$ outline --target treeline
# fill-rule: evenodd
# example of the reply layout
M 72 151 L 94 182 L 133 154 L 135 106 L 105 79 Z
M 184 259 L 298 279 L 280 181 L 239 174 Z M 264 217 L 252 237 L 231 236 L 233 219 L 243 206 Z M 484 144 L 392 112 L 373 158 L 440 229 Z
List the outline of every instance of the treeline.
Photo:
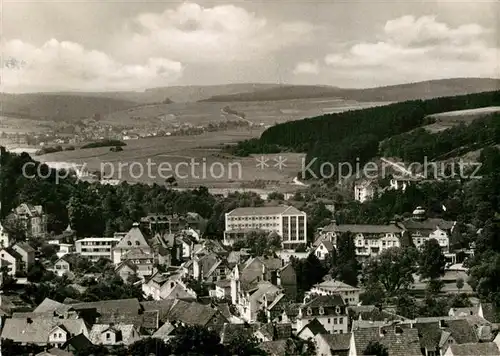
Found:
M 456 126 L 437 133 L 432 133 L 423 128 L 389 138 L 381 144 L 380 151 L 383 156 L 392 157 L 399 157 L 408 162 L 423 162 L 426 156 L 428 161 L 436 159 L 445 159 L 451 156 L 457 156 L 486 146 L 500 143 L 500 114 L 494 114 L 487 117 L 473 121 L 470 125 L 462 124 Z
M 103 140 L 86 144 L 82 146 L 81 145 L 81 149 L 93 148 L 102 147 L 108 147 L 112 146 L 117 147 L 126 146 L 126 143 L 122 141 L 118 140 L 106 139 Z
M 402 102 L 385 106 L 325 115 L 276 125 L 266 130 L 258 140 L 251 140 L 242 142 L 232 149 L 232 153 L 244 155 L 255 153 L 268 153 L 269 148 L 277 148 L 307 153 L 306 162 L 315 162 L 311 166 L 311 170 L 316 174 L 320 173 L 321 163 L 328 162 L 334 165 L 340 162 L 348 162 L 353 164 L 357 162 L 364 163 L 373 157 L 378 153 L 379 142 L 394 136 L 434 122 L 428 115 L 449 111 L 472 109 L 482 107 L 500 105 L 500 91 L 441 98 L 422 101 L 418 100 Z

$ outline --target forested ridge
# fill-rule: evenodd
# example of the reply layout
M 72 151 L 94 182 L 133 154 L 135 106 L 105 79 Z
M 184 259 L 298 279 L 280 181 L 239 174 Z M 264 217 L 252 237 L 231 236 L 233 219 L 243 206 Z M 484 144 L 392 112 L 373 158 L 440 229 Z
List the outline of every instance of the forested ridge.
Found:
M 259 139 L 247 140 L 232 148 L 234 154 L 243 156 L 254 153 L 275 153 L 281 151 L 307 152 L 307 163 L 316 158 L 315 164 L 311 167 L 315 173 L 319 173 L 319 166 L 324 162 L 335 164 L 341 162 L 355 163 L 357 159 L 363 163 L 376 156 L 379 152 L 379 143 L 394 136 L 406 133 L 435 121 L 427 116 L 443 112 L 461 110 L 500 105 L 500 91 L 482 93 L 451 97 L 446 97 L 427 100 L 415 100 L 392 104 L 386 106 L 357 110 L 334 114 L 329 114 L 307 119 L 279 124 L 266 130 Z

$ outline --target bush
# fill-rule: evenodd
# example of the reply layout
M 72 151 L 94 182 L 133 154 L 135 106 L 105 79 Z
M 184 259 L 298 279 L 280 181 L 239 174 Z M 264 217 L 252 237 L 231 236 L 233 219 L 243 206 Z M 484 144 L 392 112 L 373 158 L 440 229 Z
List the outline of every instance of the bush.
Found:
M 107 139 L 99 141 L 90 143 L 89 143 L 85 145 L 81 146 L 81 149 L 103 147 L 116 146 L 114 147 L 122 146 L 126 146 L 126 143 L 122 141 L 118 140 L 112 140 Z

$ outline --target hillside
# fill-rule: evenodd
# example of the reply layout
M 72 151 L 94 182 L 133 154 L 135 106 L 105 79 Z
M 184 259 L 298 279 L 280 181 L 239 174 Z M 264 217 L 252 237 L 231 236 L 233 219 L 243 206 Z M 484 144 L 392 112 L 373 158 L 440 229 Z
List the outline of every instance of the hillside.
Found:
M 106 98 L 131 101 L 138 104 L 143 104 L 162 103 L 167 97 L 174 102 L 195 102 L 215 96 L 224 95 L 230 95 L 240 93 L 249 93 L 260 90 L 264 90 L 276 87 L 279 84 L 244 83 L 239 84 L 212 85 L 208 86 L 178 86 L 151 88 L 141 92 L 135 91 L 107 92 L 66 92 L 56 93 L 65 95 Z
M 233 153 L 244 156 L 255 153 L 275 153 L 284 151 L 307 152 L 306 162 L 312 162 L 311 169 L 318 175 L 326 167 L 324 164 L 332 165 L 335 169 L 339 163 L 364 164 L 377 155 L 380 142 L 393 137 L 400 137 L 384 149 L 387 156 L 395 156 L 420 158 L 427 153 L 431 157 L 432 149 L 437 146 L 428 142 L 434 139 L 427 136 L 422 136 L 422 142 L 418 141 L 415 145 L 415 152 L 409 153 L 408 143 L 416 139 L 411 134 L 408 138 L 404 134 L 435 121 L 429 115 L 450 111 L 463 110 L 492 106 L 498 106 L 500 102 L 500 91 L 432 99 L 408 101 L 377 107 L 334 114 L 329 114 L 307 119 L 280 124 L 269 128 L 257 139 L 246 141 L 231 149 Z M 463 131 L 458 130 L 454 137 L 458 139 Z M 452 144 L 447 146 L 451 149 L 457 148 L 451 139 Z M 439 147 L 439 153 L 445 153 L 444 148 Z M 421 133 L 417 132 L 419 140 Z
M 2 105 L 2 115 L 7 116 L 21 117 L 37 119 L 63 120 L 68 121 L 77 120 L 93 116 L 95 114 L 105 115 L 112 112 L 132 107 L 137 104 L 130 101 L 118 99 L 75 95 L 53 94 L 40 93 L 20 94 L 8 94 L 2 93 L 0 97 Z
M 436 97 L 462 95 L 496 90 L 500 89 L 500 80 L 496 79 L 480 78 L 457 78 L 453 79 L 434 80 L 421 82 L 364 89 L 347 89 L 325 86 L 283 86 L 246 93 L 215 96 L 203 101 L 220 102 L 247 101 L 264 101 L 285 100 L 301 98 L 329 98 L 334 97 L 345 100 L 368 101 L 400 101 L 435 98 Z

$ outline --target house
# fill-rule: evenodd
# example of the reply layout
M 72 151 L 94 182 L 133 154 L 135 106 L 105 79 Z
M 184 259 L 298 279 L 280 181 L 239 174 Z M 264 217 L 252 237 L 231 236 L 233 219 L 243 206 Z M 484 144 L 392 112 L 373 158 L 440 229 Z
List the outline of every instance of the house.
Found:
M 234 267 L 230 277 L 231 283 L 231 298 L 232 302 L 237 308 L 244 319 L 248 321 L 256 319 L 256 313 L 268 303 L 270 296 L 265 301 L 262 296 L 271 293 L 275 299 L 281 294 L 287 295 L 291 300 L 295 299 L 297 286 L 296 277 L 296 273 L 291 265 L 282 266 L 282 260 L 275 258 L 267 258 L 257 257 L 248 259 L 245 263 L 238 265 Z
M 420 347 L 418 330 L 410 328 L 404 328 L 397 325 L 393 326 L 363 328 L 357 329 L 352 331 L 351 336 L 348 356 L 360 356 L 365 354 L 365 351 L 370 342 L 378 342 L 387 348 L 388 354 L 390 356 L 421 356 L 422 354 Z
M 228 322 L 227 318 L 217 309 L 209 305 L 204 305 L 196 302 L 192 302 L 181 300 L 176 300 L 168 313 L 167 320 L 172 323 L 176 322 L 182 325 L 191 325 L 189 326 L 197 325 L 207 327 L 219 328 Z
M 163 340 L 164 342 L 168 342 L 169 340 L 175 336 L 176 327 L 171 323 L 167 321 L 152 335 L 152 338 L 155 338 Z
M 358 288 L 354 287 L 340 281 L 335 280 L 331 279 L 315 285 L 312 287 L 310 291 L 306 292 L 306 295 L 312 294 L 315 295 L 339 295 L 344 301 L 346 305 L 359 305 L 359 296 L 362 291 Z
M 301 329 L 298 331 L 297 336 L 302 339 L 305 340 L 314 339 L 316 335 L 321 334 L 325 334 L 328 332 L 327 331 L 321 323 L 315 318 L 314 318 L 307 324 Z
M 292 355 L 296 355 L 300 352 L 297 345 L 294 340 L 290 338 L 291 339 L 264 342 L 259 345 L 259 349 L 263 350 L 267 356 L 272 356 Z
M 93 345 L 87 337 L 82 333 L 75 336 L 71 338 L 67 341 L 61 347 L 62 350 L 73 353 L 81 353 L 83 350 L 87 349 Z
M 11 248 L 4 248 L 0 250 L 0 267 L 6 267 L 8 272 L 7 273 L 11 276 L 15 276 L 16 272 L 21 269 L 22 261 L 22 257 L 16 251 Z
M 315 244 L 317 252 L 320 244 L 330 241 L 336 249 L 337 244 L 337 240 L 341 234 L 350 233 L 353 235 L 356 249 L 356 255 L 359 259 L 363 260 L 379 254 L 384 250 L 393 247 L 401 247 L 400 240 L 405 230 L 395 224 L 381 225 L 346 224 L 339 224 L 333 223 L 319 230 L 319 236 L 316 240 Z
M 150 296 L 155 300 L 171 299 L 180 298 L 189 299 L 196 298 L 196 293 L 182 282 L 182 275 L 177 272 L 166 273 L 164 274 L 157 272 L 144 283 L 142 285 L 143 292 L 146 296 Z
M 213 296 L 220 299 L 231 298 L 231 280 L 229 279 L 224 279 L 215 282 L 215 289 L 213 292 Z
M 23 203 L 13 210 L 13 215 L 17 220 L 21 222 L 27 233 L 28 237 L 40 237 L 45 235 L 47 231 L 47 215 L 44 214 L 42 206 L 38 205 L 34 206 L 26 203 Z
M 276 323 L 266 323 L 264 324 L 260 324 L 254 332 L 253 335 L 258 341 L 263 342 L 273 341 L 280 340 L 284 340 L 288 339 L 292 337 L 292 325 L 289 323 L 278 324 Z M 258 325 L 257 323 L 253 325 Z
M 72 263 L 70 259 L 64 257 L 59 258 L 54 264 L 53 268 L 51 270 L 60 277 L 64 276 L 63 275 L 71 273 L 72 265 Z
M 477 343 L 479 340 L 474 327 L 465 319 L 445 318 L 418 318 L 415 323 L 412 323 L 412 328 L 417 330 L 419 335 L 420 347 L 424 352 L 424 356 L 431 356 L 444 355 L 450 345 L 454 344 Z
M 317 334 L 314 338 L 316 345 L 316 354 L 319 356 L 348 356 L 350 344 L 351 334 L 332 334 L 327 333 L 323 334 Z
M 96 262 L 101 258 L 105 258 L 111 260 L 113 259 L 112 251 L 113 247 L 118 244 L 121 239 L 116 237 L 90 237 L 88 238 L 79 239 L 75 243 L 75 247 L 76 253 L 91 260 L 92 262 Z
M 90 334 L 89 340 L 95 345 L 103 345 L 107 346 L 120 345 L 128 345 L 132 344 L 136 341 L 140 340 L 141 336 L 134 326 L 135 325 L 129 324 L 94 324 L 91 329 Z
M 158 260 L 156 255 L 154 254 L 152 250 L 144 250 L 140 248 L 136 248 L 124 252 L 121 257 L 121 261 L 128 261 L 135 266 L 137 276 L 143 279 L 147 276 L 151 276 L 155 272 L 154 267 Z
M 450 245 L 449 240 L 455 226 L 456 222 L 452 221 L 448 221 L 438 218 L 428 218 L 425 209 L 419 206 L 413 212 L 412 217 L 401 222 L 400 224 L 404 230 L 409 232 L 414 245 L 418 248 L 422 247 L 425 242 L 430 239 L 435 239 L 439 244 L 443 252 L 448 254 Z
M 188 235 L 183 235 L 176 237 L 176 242 L 180 247 L 181 255 L 181 259 L 184 260 L 188 260 L 192 258 L 193 254 L 193 252 L 196 241 L 194 238 Z
M 61 346 L 75 335 L 83 334 L 88 337 L 88 327 L 83 319 L 62 319 L 58 317 L 37 317 L 31 318 L 10 318 L 5 320 L 5 324 L 1 336 L 2 339 L 9 339 L 22 344 L 26 344 L 30 343 L 42 346 L 49 344 Z
M 359 202 L 363 203 L 370 200 L 374 198 L 374 197 L 378 191 L 378 187 L 374 181 L 368 180 L 361 180 L 363 181 L 356 182 L 354 185 L 354 199 Z
M 300 306 L 296 322 L 296 329 L 300 331 L 301 330 L 314 319 L 316 319 L 322 324 L 326 331 L 333 334 L 340 333 L 340 334 L 348 332 L 348 325 L 349 321 L 345 304 L 343 299 L 338 295 L 327 295 L 311 296 L 312 295 L 304 297 L 304 303 Z
M 115 272 L 123 281 L 127 283 L 128 282 L 130 277 L 133 276 L 137 276 L 137 266 L 129 260 L 125 260 L 119 264 L 115 267 Z
M 147 216 L 140 219 L 140 227 L 143 228 L 151 234 L 168 232 L 169 233 L 176 233 L 186 226 L 186 221 L 180 216 L 176 214 L 171 215 L 161 214 L 148 214 Z
M 197 280 L 201 280 L 207 282 L 216 282 L 220 280 L 226 279 L 229 275 L 231 271 L 227 263 L 217 255 L 214 253 L 210 253 L 200 257 L 196 256 L 193 259 L 193 278 Z
M 11 248 L 14 250 L 21 256 L 22 265 L 26 271 L 34 264 L 35 260 L 35 249 L 32 248 L 29 244 L 25 242 L 20 242 L 22 243 L 17 243 Z
M 324 240 L 318 243 L 320 244 L 315 248 L 313 252 L 316 257 L 320 260 L 324 260 L 333 252 L 335 248 L 332 242 L 328 240 Z
M 8 233 L 7 232 L 4 228 L 0 222 L 0 248 L 5 248 L 10 246 L 10 242 Z
M 139 223 L 134 223 L 132 227 L 118 243 L 112 250 L 112 260 L 114 264 L 118 264 L 123 261 L 123 256 L 127 253 L 134 250 L 141 250 L 142 253 L 147 253 L 151 254 L 152 250 L 139 228 Z
M 275 207 L 255 207 L 237 208 L 225 214 L 225 221 L 224 244 L 231 245 L 237 240 L 245 237 L 251 231 L 258 230 L 277 233 L 282 239 L 282 244 L 284 249 L 295 249 L 298 245 L 307 243 L 307 217 L 306 213 L 291 206 L 277 206 Z
M 456 344 L 452 344 L 447 350 L 444 354 L 444 356 L 469 356 L 473 355 L 484 356 L 499 356 L 500 352 L 499 348 L 496 343 L 492 342 L 487 342 L 485 343 L 476 343 Z

